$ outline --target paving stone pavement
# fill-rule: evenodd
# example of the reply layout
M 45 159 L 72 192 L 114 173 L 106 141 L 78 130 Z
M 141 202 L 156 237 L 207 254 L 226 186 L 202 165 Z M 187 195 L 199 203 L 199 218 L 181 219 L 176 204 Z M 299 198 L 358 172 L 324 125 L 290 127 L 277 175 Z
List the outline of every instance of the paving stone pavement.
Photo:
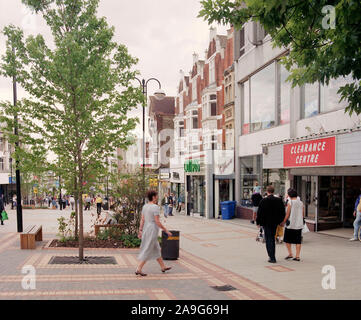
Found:
M 16 232 L 16 212 L 8 209 L 10 220 L 5 222 L 5 226 L 0 226 L 0 299 L 65 299 L 122 299 L 137 300 L 160 299 L 227 300 L 322 299 L 360 299 L 361 269 L 360 243 L 349 243 L 343 239 L 316 234 L 308 234 L 305 239 L 301 263 L 285 261 L 281 258 L 287 254 L 282 244 L 277 247 L 279 262 L 275 265 L 267 265 L 264 245 L 255 242 L 256 229 L 252 226 L 247 226 L 215 220 L 206 220 L 178 215 L 163 220 L 169 229 L 181 231 L 181 251 L 179 260 L 166 262 L 173 268 L 168 274 L 162 274 L 156 261 L 149 262 L 144 269 L 149 277 L 141 278 L 135 276 L 134 272 L 137 262 L 136 258 L 138 250 L 115 249 L 109 250 L 86 250 L 85 255 L 114 256 L 118 265 L 53 265 L 47 264 L 53 256 L 77 256 L 77 249 L 48 249 L 47 244 L 56 237 L 57 225 L 57 217 L 70 215 L 70 210 L 63 211 L 47 210 L 24 210 L 24 226 L 31 224 L 42 224 L 44 241 L 37 244 L 37 250 L 20 250 L 19 236 Z M 323 290 L 321 284 L 323 275 L 321 271 L 322 265 L 335 265 L 337 273 L 337 290 Z M 30 265 L 36 269 L 36 290 L 23 290 L 22 285 L 24 267 Z M 225 292 L 216 291 L 212 286 L 232 285 L 236 290 Z M 86 231 L 91 230 L 93 212 L 85 214 Z

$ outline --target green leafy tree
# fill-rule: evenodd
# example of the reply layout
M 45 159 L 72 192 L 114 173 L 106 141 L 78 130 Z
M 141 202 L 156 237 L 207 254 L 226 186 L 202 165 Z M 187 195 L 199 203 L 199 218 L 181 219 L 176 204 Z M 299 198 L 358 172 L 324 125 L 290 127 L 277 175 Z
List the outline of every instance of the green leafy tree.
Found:
M 128 235 L 133 236 L 137 236 L 140 224 L 142 208 L 144 204 L 144 182 L 142 173 L 140 171 L 133 174 L 124 174 L 120 173 L 117 179 L 114 181 L 115 185 L 112 191 L 112 195 L 116 200 L 114 208 L 118 222 L 124 226 Z M 149 181 L 148 172 L 144 180 Z M 149 184 L 146 182 L 145 188 L 149 189 Z
M 290 54 L 284 58 L 285 65 L 291 73 L 289 79 L 294 86 L 319 81 L 323 84 L 328 84 L 330 79 L 351 75 L 355 81 L 339 88 L 340 99 L 349 102 L 346 111 L 351 115 L 354 111 L 357 115 L 361 113 L 361 89 L 360 85 L 361 73 L 361 2 L 348 0 L 246 0 L 201 0 L 202 8 L 199 15 L 210 23 L 215 22 L 226 24 L 230 24 L 239 29 L 246 22 L 250 20 L 259 21 L 271 36 L 274 46 L 281 46 L 290 48 Z M 326 6 L 333 6 L 336 20 L 333 19 L 332 7 Z
M 22 30 L 12 25 L 5 27 L 3 31 L 7 38 L 6 52 L 2 59 L 1 73 L 9 78 L 16 77 L 17 82 L 25 89 L 29 97 L 19 101 L 15 107 L 9 102 L 1 103 L 3 113 L 0 120 L 6 123 L 5 133 L 14 141 L 21 141 L 20 146 L 31 146 L 28 151 L 24 148 L 25 153 L 44 145 L 48 154 L 56 155 L 56 159 L 52 164 L 55 174 L 60 176 L 69 185 L 72 181 L 74 194 L 79 201 L 79 260 L 84 260 L 83 245 L 84 241 L 83 230 L 83 202 L 82 195 L 86 189 L 86 180 L 104 171 L 106 166 L 105 159 L 118 148 L 125 148 L 129 143 L 127 139 L 128 132 L 134 129 L 138 120 L 126 117 L 128 111 L 144 100 L 142 93 L 131 85 L 137 72 L 132 69 L 138 60 L 129 55 L 126 46 L 117 44 L 113 39 L 115 29 L 107 24 L 106 19 L 97 17 L 99 0 L 22 0 L 24 4 L 42 16 L 51 31 L 53 42 L 48 44 L 42 35 L 25 37 Z M 12 119 L 16 114 L 19 119 L 19 138 L 13 135 L 14 123 Z

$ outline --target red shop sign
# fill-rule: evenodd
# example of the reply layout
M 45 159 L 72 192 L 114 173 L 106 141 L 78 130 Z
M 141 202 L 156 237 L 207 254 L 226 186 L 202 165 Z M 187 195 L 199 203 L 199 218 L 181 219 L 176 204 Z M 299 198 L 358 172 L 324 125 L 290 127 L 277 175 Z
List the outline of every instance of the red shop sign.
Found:
M 336 163 L 336 136 L 327 138 L 305 141 L 297 143 L 289 144 L 284 145 L 283 150 L 284 167 L 309 167 L 330 166 L 334 166 Z

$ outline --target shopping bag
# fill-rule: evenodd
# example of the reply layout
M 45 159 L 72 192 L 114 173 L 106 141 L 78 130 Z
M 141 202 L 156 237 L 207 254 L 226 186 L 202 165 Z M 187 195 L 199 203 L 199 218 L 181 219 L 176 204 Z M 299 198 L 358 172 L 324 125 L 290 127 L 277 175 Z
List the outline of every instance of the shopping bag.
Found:
M 276 233 L 276 237 L 283 237 L 284 233 L 284 228 L 282 226 L 278 225 L 277 228 Z
M 310 231 L 306 223 L 305 222 L 303 229 L 302 230 L 302 234 L 304 234 L 310 232 Z
M 5 210 L 3 211 L 2 211 L 1 215 L 2 219 L 1 220 L 3 221 L 8 220 L 8 216 Z

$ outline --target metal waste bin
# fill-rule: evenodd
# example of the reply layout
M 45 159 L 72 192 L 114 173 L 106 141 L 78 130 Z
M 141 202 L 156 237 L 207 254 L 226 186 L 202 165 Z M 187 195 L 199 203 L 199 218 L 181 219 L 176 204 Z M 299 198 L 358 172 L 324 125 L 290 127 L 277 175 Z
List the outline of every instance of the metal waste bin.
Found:
M 173 234 L 170 238 L 163 230 L 162 232 L 161 253 L 163 259 L 166 260 L 177 260 L 179 257 L 179 246 L 180 232 L 178 231 L 171 230 L 169 231 Z

